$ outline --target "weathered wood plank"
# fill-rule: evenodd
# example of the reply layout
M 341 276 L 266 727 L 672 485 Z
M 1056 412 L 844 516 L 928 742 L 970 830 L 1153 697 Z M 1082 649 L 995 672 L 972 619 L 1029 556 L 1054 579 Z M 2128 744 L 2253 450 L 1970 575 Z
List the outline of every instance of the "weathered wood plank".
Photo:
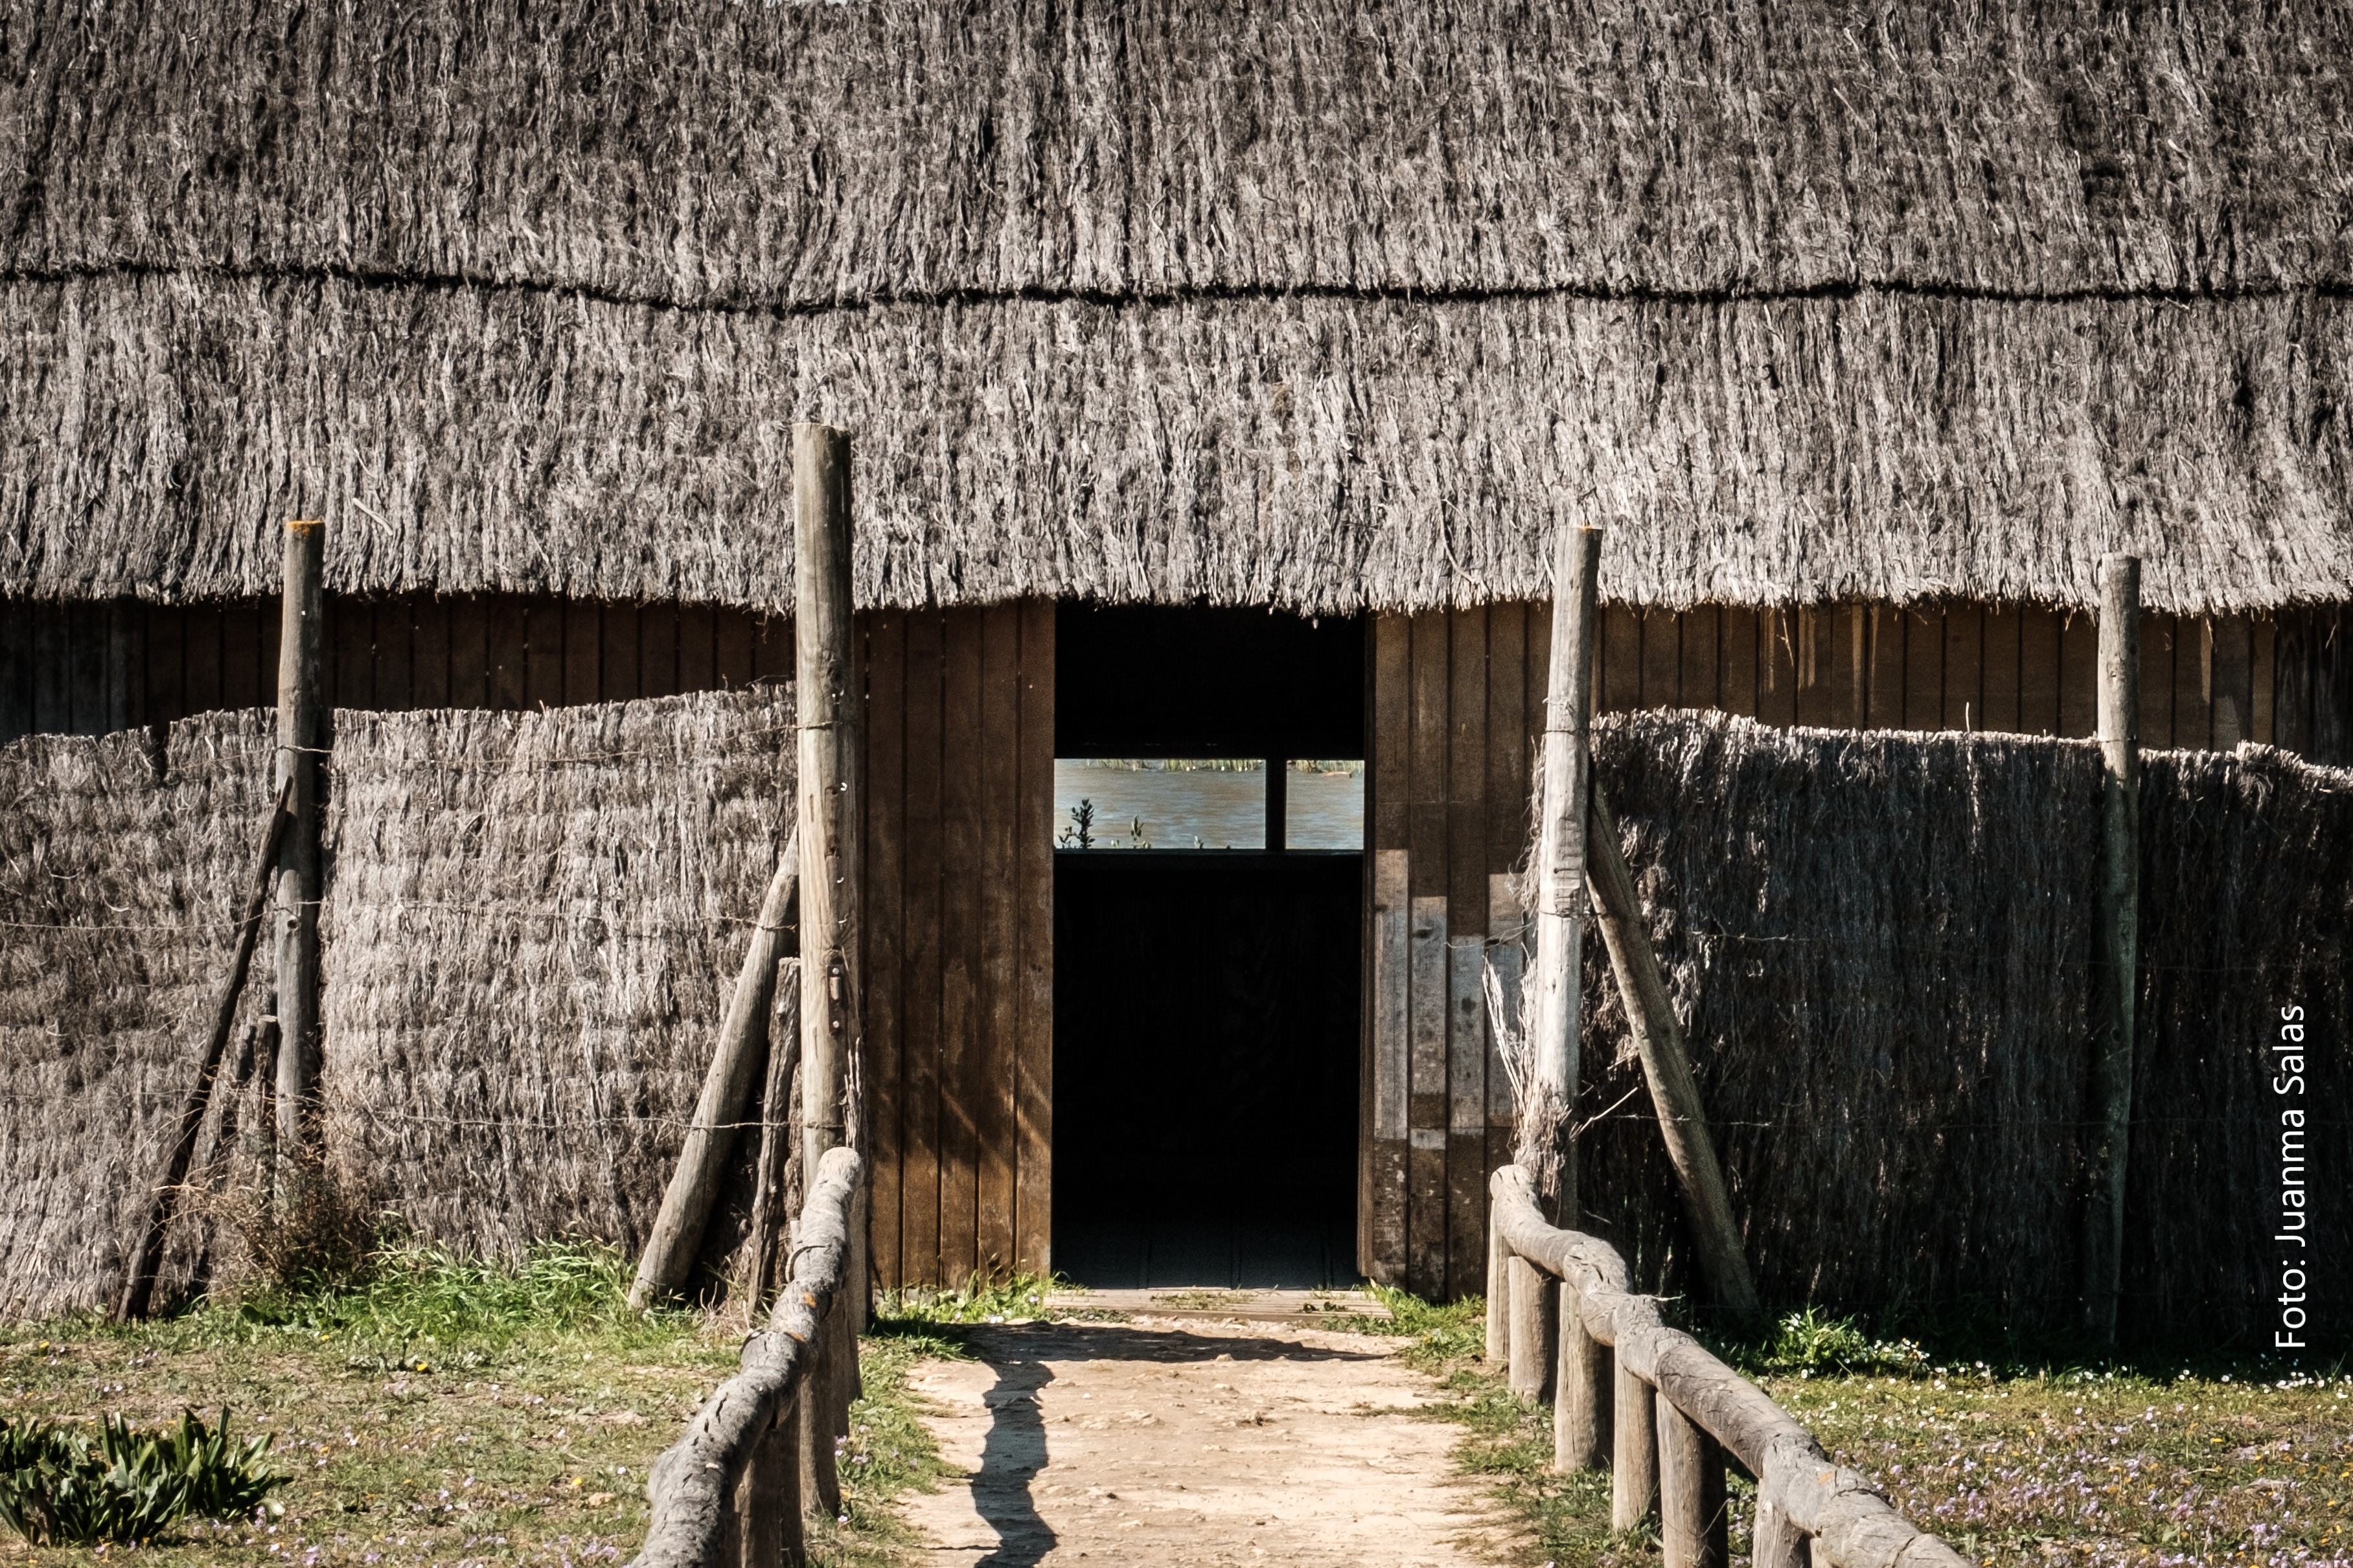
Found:
M 1829 610 L 1808 607 L 1793 611 L 1788 618 L 1795 678 L 1793 706 L 1795 725 L 1819 728 L 1833 723 L 1833 678 L 1836 663 L 1835 614 Z
M 686 694 L 717 689 L 715 676 L 715 638 L 712 610 L 707 605 L 679 605 L 676 625 L 676 690 Z
M 1943 726 L 1946 635 L 1944 612 L 1908 608 L 1899 612 L 1904 626 L 1904 667 L 1903 728 L 1917 731 L 1933 731 Z
M 2021 661 L 2023 616 L 2015 607 L 1989 606 L 1983 615 L 1981 691 L 1985 713 L 1978 727 L 1994 732 L 2018 732 L 2021 729 Z
M 2207 749 L 2211 744 L 2212 730 L 2212 620 L 2185 617 L 2176 623 L 2173 702 L 2174 719 L 2173 745 L 2187 749 Z
M 1604 611 L 1597 652 L 1598 705 L 1600 711 L 1620 712 L 1634 710 L 1643 706 L 1642 620 L 1640 611 L 1623 605 L 1608 606 Z M 1541 648 L 1548 644 L 1548 624 L 1545 641 L 1531 636 L 1529 647 Z
M 2097 726 L 2098 629 L 2095 616 L 2073 612 L 2063 618 L 2061 629 L 2059 733 L 2069 738 L 2088 738 L 2095 733 Z
M 553 598 L 533 598 L 525 606 L 524 692 L 526 707 L 543 709 L 563 706 L 565 700 L 565 682 L 567 605 Z
M 407 711 L 413 708 L 413 625 L 410 607 L 406 598 L 379 599 L 374 605 L 374 671 L 375 706 L 382 711 Z
M 1720 623 L 1716 606 L 1704 604 L 1679 613 L 1680 661 L 1676 706 L 1687 709 L 1713 709 L 1722 706 Z
M 1984 618 L 1983 605 L 1972 604 L 1947 605 L 1943 613 L 1943 673 L 1940 727 L 1950 731 L 1984 729 L 1985 710 L 1982 691 Z
M 1373 847 L 1404 849 L 1409 844 L 1410 743 L 1410 621 L 1400 615 L 1374 616 L 1369 629 L 1369 710 L 1366 805 L 1368 844 Z
M 180 605 L 152 605 L 147 610 L 147 721 L 166 724 L 186 716 L 184 660 L 185 611 Z M 31 619 L 22 605 L 0 610 L 0 744 L 29 729 L 31 689 Z
M 2276 676 L 2275 658 L 2277 629 L 2277 618 L 2267 616 L 2253 624 L 2252 634 L 2252 660 L 2250 675 L 2249 738 L 2261 744 L 2273 744 L 2276 728 L 2274 708 Z
M 1755 609 L 1726 606 L 1718 611 L 1718 653 L 1720 679 L 1715 705 L 1722 710 L 1744 717 L 1758 718 L 1758 616 Z
M 1660 1391 L 1655 1399 L 1660 1459 L 1662 1558 L 1665 1568 L 1727 1568 L 1729 1561 L 1729 1508 L 1726 1495 L 1725 1457 L 1721 1446 Z
M 1053 601 L 1036 597 L 1021 604 L 1017 873 L 1019 1007 L 1015 1058 L 1015 1103 L 1017 1142 L 1016 1258 L 1021 1267 L 1041 1275 L 1051 1272 L 1053 1079 L 1053 920 L 1052 800 L 1055 723 L 1056 616 Z
M 2280 618 L 2275 647 L 2274 744 L 2301 755 L 2308 753 L 2311 742 L 2316 630 L 2311 612 L 2292 612 Z
M 2214 750 L 2231 750 L 2253 735 L 2254 623 L 2249 616 L 2218 617 L 2213 623 L 2213 657 L 2211 744 Z
M 450 645 L 448 601 L 437 596 L 420 595 L 410 599 L 412 677 L 411 705 L 418 710 L 437 710 L 450 707 Z
M 1797 618 L 1792 612 L 1782 609 L 1768 609 L 1759 612 L 1759 673 L 1757 717 L 1765 722 L 1786 728 L 1797 724 L 1799 680 L 1796 655 Z
M 1671 709 L 1682 706 L 1682 621 L 1673 611 L 1649 609 L 1641 612 L 1641 678 L 1640 706 L 1645 709 Z
M 599 699 L 604 701 L 628 700 L 642 695 L 639 683 L 639 631 L 637 616 L 630 606 L 608 603 L 599 609 Z M 537 683 L 538 649 L 533 647 L 534 687 Z M 533 626 L 536 642 L 537 616 Z
M 888 1288 L 901 1284 L 901 1183 L 903 1175 L 902 967 L 905 818 L 905 611 L 877 610 L 861 616 L 867 649 L 864 910 L 861 970 L 871 1185 L 870 1236 L 876 1277 Z
M 1446 1226 L 1447 1028 L 1449 1004 L 1447 972 L 1447 903 L 1442 894 L 1411 898 L 1409 935 L 1410 1068 L 1409 1083 L 1409 1165 L 1407 1259 L 1409 1288 L 1428 1299 L 1440 1299 L 1445 1292 L 1448 1237 Z
M 753 679 L 756 682 L 786 681 L 793 679 L 796 660 L 793 624 L 788 618 L 764 616 L 755 623 L 753 649 Z
M 1363 1158 L 1359 1266 L 1368 1277 L 1385 1283 L 1399 1283 L 1406 1276 L 1407 1174 L 1410 1088 L 1410 913 L 1409 850 L 1401 847 L 1378 847 L 1371 852 L 1369 913 L 1369 999 L 1366 1026 L 1369 1083 L 1367 1132 Z
M 451 600 L 449 621 L 449 705 L 458 708 L 478 709 L 490 706 L 491 675 L 488 610 L 481 596 L 469 595 Z
M 524 600 L 502 595 L 485 601 L 488 706 L 496 710 L 517 710 L 528 706 L 528 619 Z
M 1655 1407 L 1652 1389 L 1618 1357 L 1613 1357 L 1612 1462 L 1612 1530 L 1622 1531 L 1635 1528 L 1656 1512 L 1659 1489 Z
M 1506 1265 L 1510 1351 L 1508 1385 L 1514 1396 L 1535 1403 L 1552 1398 L 1557 1353 L 1555 1338 L 1558 1321 L 1558 1280 L 1516 1255 Z
M 586 705 L 604 700 L 601 664 L 603 607 L 593 601 L 566 602 L 562 608 L 563 701 L 567 705 Z
M 2018 609 L 2019 627 L 2017 731 L 2022 733 L 2054 735 L 2060 732 L 2060 660 L 2061 631 L 2058 615 L 2045 607 L 2030 605 Z
M 1865 721 L 1873 729 L 1894 730 L 1903 728 L 1905 699 L 1905 653 L 1908 627 L 1906 616 L 1892 606 L 1869 605 L 1865 635 L 1867 639 Z
M 982 1016 L 975 1110 L 979 1160 L 977 1253 L 980 1267 L 996 1278 L 1015 1263 L 1016 1152 L 1015 1080 L 1019 1010 L 1018 878 L 1019 747 L 1019 614 L 1017 605 L 997 605 L 981 612 L 981 739 L 977 758 L 981 827 L 978 951 Z
M 235 603 L 222 606 L 220 641 L 222 707 L 236 709 L 268 706 L 275 700 L 275 660 L 265 666 L 261 657 L 261 624 L 269 618 L 274 606 L 267 600 L 249 603 Z
M 679 622 L 676 607 L 669 604 L 649 604 L 638 608 L 639 663 L 638 697 L 659 698 L 675 695 L 679 690 Z
M 949 1285 L 962 1284 L 978 1267 L 978 1110 L 987 1090 L 980 1038 L 984 1025 L 980 950 L 981 802 L 977 753 L 981 743 L 982 678 L 981 611 L 959 607 L 945 612 L 944 662 L 941 899 L 941 955 L 940 1230 L 943 1277 Z
M 335 600 L 328 627 L 332 632 L 332 670 L 322 669 L 332 706 L 364 710 L 375 709 L 374 602 L 356 599 Z M 232 678 L 224 662 L 225 687 Z M 227 629 L 233 638 L 236 627 L 233 619 Z
M 224 612 L 218 605 L 191 605 L 186 608 L 184 627 L 185 689 L 185 711 L 192 714 L 218 710 L 226 706 L 221 675 Z M 52 705 L 44 693 L 50 680 L 61 676 L 63 668 L 61 641 L 54 653 L 41 651 L 46 646 L 44 639 L 54 616 L 45 605 L 35 607 L 37 726 L 46 730 L 53 727 L 45 715 Z M 61 725 L 66 706 L 61 684 L 53 705 Z
M 901 1183 L 901 1268 L 906 1283 L 943 1283 L 941 1250 L 943 948 L 941 866 L 944 857 L 943 691 L 944 617 L 939 611 L 910 612 L 906 621 L 905 727 L 905 854 L 902 875 L 903 963 L 901 999 L 903 1015 L 902 1127 L 904 1145 Z
M 718 689 L 740 690 L 749 688 L 754 677 L 755 619 L 749 611 L 723 606 L 713 611 L 713 680 Z
M 1557 1367 L 1555 1377 L 1555 1468 L 1565 1473 L 1598 1469 L 1607 1467 L 1610 1448 L 1614 1357 L 1587 1331 L 1577 1312 L 1575 1291 L 1565 1288 L 1557 1290 Z
M 249 607 L 259 627 L 256 683 L 251 695 L 238 700 L 238 705 L 267 708 L 276 700 L 280 642 L 282 629 L 277 604 L 265 598 L 255 602 Z

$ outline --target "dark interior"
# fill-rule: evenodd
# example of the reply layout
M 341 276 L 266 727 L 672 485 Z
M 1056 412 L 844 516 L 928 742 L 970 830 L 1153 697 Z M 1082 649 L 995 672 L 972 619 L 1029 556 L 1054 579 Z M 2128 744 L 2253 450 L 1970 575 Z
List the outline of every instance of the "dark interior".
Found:
M 1354 1281 L 1362 872 L 1354 851 L 1058 850 L 1055 889 L 1054 1261 L 1063 1274 L 1095 1288 L 1337 1286 Z M 1363 625 L 1355 619 L 1307 620 L 1251 611 L 1063 606 L 1056 637 L 1058 754 L 1068 756 L 1363 756 Z

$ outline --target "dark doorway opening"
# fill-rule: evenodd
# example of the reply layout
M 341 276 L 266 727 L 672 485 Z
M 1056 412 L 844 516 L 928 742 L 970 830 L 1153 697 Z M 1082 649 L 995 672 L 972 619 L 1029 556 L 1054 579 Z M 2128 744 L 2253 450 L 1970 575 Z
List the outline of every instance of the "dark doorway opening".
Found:
M 1101 1288 L 1337 1286 L 1354 1281 L 1358 1121 L 1362 861 L 1359 850 L 1116 847 L 1140 839 L 1098 840 L 1099 847 L 1056 852 L 1053 1260 L 1073 1280 Z M 1070 758 L 1362 759 L 1364 627 L 1355 619 L 1306 620 L 1263 611 L 1063 606 L 1057 630 L 1057 757 Z

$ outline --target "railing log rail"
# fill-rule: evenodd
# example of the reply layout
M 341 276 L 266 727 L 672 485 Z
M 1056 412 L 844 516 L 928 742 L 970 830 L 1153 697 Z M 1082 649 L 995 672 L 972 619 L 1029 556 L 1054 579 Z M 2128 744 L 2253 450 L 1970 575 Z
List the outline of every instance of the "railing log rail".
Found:
M 1659 1509 L 1666 1568 L 1709 1568 L 1727 1562 L 1728 1510 L 1724 1485 L 1727 1452 L 1757 1478 L 1758 1503 L 1752 1531 L 1755 1568 L 1963 1568 L 1968 1560 L 1902 1516 L 1863 1475 L 1831 1462 L 1812 1436 L 1757 1388 L 1683 1332 L 1662 1323 L 1655 1300 L 1630 1292 L 1628 1268 L 1608 1243 L 1546 1222 L 1528 1173 L 1516 1165 L 1499 1168 L 1490 1183 L 1496 1251 L 1525 1268 L 1506 1268 L 1511 1289 L 1533 1298 L 1508 1310 L 1510 1384 L 1517 1391 L 1551 1382 L 1561 1394 L 1556 1406 L 1556 1466 L 1567 1469 L 1592 1468 L 1601 1452 L 1601 1387 L 1613 1388 L 1609 1416 L 1613 1528 L 1628 1529 Z M 1534 1332 L 1537 1301 L 1558 1280 L 1557 1331 Z M 1557 1360 L 1550 1377 L 1532 1364 L 1544 1356 Z
M 855 1338 L 828 1330 L 847 1321 L 840 1300 L 850 1275 L 850 1218 L 862 1168 L 858 1154 L 844 1146 L 824 1153 L 808 1193 L 789 1263 L 789 1277 L 765 1331 L 752 1334 L 742 1350 L 741 1371 L 719 1387 L 689 1424 L 685 1436 L 654 1462 L 647 1488 L 652 1516 L 645 1543 L 631 1568 L 747 1568 L 806 1561 L 800 1492 L 801 1423 L 794 1417 L 804 1397 L 822 1397 L 849 1381 L 837 1363 L 856 1353 Z

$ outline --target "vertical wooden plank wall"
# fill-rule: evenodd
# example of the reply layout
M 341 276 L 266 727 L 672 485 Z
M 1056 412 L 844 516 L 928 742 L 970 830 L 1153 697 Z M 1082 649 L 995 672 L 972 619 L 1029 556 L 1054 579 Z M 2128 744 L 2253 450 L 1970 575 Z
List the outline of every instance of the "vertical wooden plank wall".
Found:
M 1052 784 L 1054 615 L 1043 601 L 941 612 L 877 612 L 863 618 L 868 675 L 867 925 L 863 958 L 869 1131 L 874 1154 L 871 1255 L 883 1283 L 959 1284 L 974 1274 L 1050 1268 Z

